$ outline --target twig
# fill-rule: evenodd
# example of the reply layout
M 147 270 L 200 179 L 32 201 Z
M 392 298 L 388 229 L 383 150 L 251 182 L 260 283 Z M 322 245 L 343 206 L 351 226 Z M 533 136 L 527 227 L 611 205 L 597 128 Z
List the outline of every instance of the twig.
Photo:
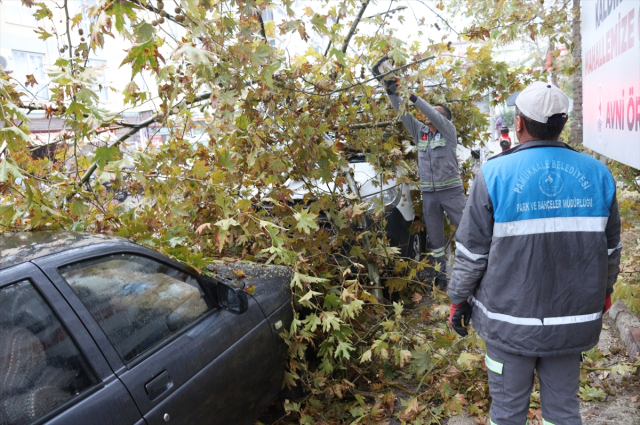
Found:
M 294 88 L 285 86 L 282 84 L 277 84 L 278 86 L 289 90 L 301 92 L 309 95 L 328 96 L 344 91 L 348 90 L 352 88 L 366 83 L 376 79 L 381 78 L 397 71 L 405 69 L 411 66 L 419 64 L 432 59 L 436 58 L 436 56 L 431 56 L 406 64 L 382 74 L 377 77 L 372 77 L 362 81 L 332 91 L 327 93 L 309 92 L 301 91 Z
M 458 35 L 460 35 L 460 33 L 453 28 L 451 26 L 446 20 L 425 3 L 421 0 L 418 0 L 418 2 L 422 4 L 426 7 L 439 18 L 454 32 Z
M 418 395 L 417 393 L 413 392 L 402 386 L 397 384 L 391 383 L 387 383 L 386 385 L 400 390 L 412 396 L 417 397 Z
M 73 52 L 71 38 L 70 33 L 70 29 L 69 25 L 70 19 L 68 9 L 68 0 L 64 0 L 64 6 L 66 21 L 66 29 L 68 42 L 69 54 L 70 59 L 73 59 Z
M 324 55 L 326 58 L 330 50 L 330 48 L 332 44 L 332 40 L 329 40 L 329 42 L 325 51 Z M 336 19 L 336 24 L 339 23 L 340 17 L 339 15 Z
M 611 367 L 608 368 L 600 367 L 591 368 L 587 367 L 581 367 L 582 370 L 591 371 L 601 371 L 599 370 L 610 371 L 614 369 Z M 640 367 L 640 360 L 632 364 L 628 363 L 619 363 L 616 365 L 622 365 L 629 366 L 633 368 L 638 367 Z
M 357 27 L 361 19 L 364 12 L 370 1 L 371 0 L 367 0 L 362 3 L 362 6 L 358 14 L 353 22 L 351 27 L 349 31 L 342 44 L 341 51 L 343 54 L 346 53 L 347 48 L 349 44 L 350 40 L 355 33 Z
M 260 12 L 257 13 L 259 23 L 261 28 L 261 34 L 266 44 L 267 42 L 268 44 L 268 40 L 267 38 L 265 28 L 264 21 Z

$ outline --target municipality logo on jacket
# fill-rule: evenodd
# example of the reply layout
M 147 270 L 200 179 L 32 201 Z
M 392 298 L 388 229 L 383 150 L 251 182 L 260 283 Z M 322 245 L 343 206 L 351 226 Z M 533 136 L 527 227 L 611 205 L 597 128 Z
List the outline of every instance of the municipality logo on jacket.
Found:
M 550 197 L 554 197 L 560 194 L 563 188 L 563 182 L 561 177 L 558 173 L 551 171 L 542 174 L 539 180 L 539 188 L 545 195 Z

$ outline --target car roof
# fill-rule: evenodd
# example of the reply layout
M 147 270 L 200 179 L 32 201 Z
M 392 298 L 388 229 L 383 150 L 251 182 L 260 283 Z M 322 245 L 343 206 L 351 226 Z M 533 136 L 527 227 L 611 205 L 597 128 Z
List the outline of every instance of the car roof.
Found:
M 30 261 L 37 258 L 81 247 L 103 243 L 124 242 L 131 243 L 127 240 L 122 238 L 107 235 L 76 232 L 48 231 L 38 231 L 36 232 L 0 233 L 0 269 L 14 265 Z

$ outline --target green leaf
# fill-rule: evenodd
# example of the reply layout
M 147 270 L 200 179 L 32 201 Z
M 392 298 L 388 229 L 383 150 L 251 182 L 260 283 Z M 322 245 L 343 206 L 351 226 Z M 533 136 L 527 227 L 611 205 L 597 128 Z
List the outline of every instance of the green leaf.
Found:
M 473 367 L 473 363 L 476 362 L 476 363 L 480 361 L 481 359 L 480 357 L 474 354 L 468 352 L 464 352 L 460 354 L 460 355 L 457 363 L 466 370 L 472 369 Z
M 192 168 L 193 175 L 197 178 L 201 179 L 205 178 L 209 169 L 206 164 L 207 163 L 203 160 L 199 160 L 194 163 L 194 164 Z
M 323 312 L 320 316 L 322 323 L 322 328 L 325 333 L 330 331 L 331 329 L 338 330 L 340 329 L 340 324 L 343 322 L 338 318 L 334 312 Z
M 305 329 L 309 330 L 311 332 L 315 332 L 316 328 L 321 325 L 321 319 L 315 314 L 311 314 L 307 316 L 307 318 L 302 322 L 305 322 Z
M 54 35 L 49 33 L 42 27 L 40 27 L 36 30 L 33 31 L 37 34 L 39 34 L 39 39 L 46 40 Z
M 155 36 L 156 32 L 155 28 L 149 23 L 143 20 L 140 23 L 133 26 L 135 38 L 138 43 L 142 43 L 146 42 L 150 40 Z
M 6 182 L 10 173 L 14 178 L 23 178 L 20 168 L 15 165 L 11 159 L 5 158 L 0 163 L 0 182 Z
M 124 28 L 125 23 L 124 18 L 126 16 L 133 20 L 136 18 L 136 13 L 135 13 L 133 5 L 126 0 L 116 0 L 112 5 L 112 7 L 106 12 L 110 15 L 115 17 L 115 26 L 118 32 L 122 32 Z
M 585 401 L 603 401 L 606 395 L 603 389 L 599 388 L 592 387 L 588 385 L 584 385 L 586 386 L 580 388 L 578 396 Z
M 132 78 L 142 70 L 145 69 L 150 68 L 158 72 L 159 60 L 165 61 L 164 59 L 158 50 L 158 46 L 154 42 L 153 38 L 145 42 L 135 45 L 129 50 L 127 55 L 120 66 L 121 66 L 127 63 L 131 63 L 132 69 Z
M 120 152 L 117 146 L 110 147 L 98 147 L 95 152 L 94 159 L 98 164 L 100 168 L 104 168 L 107 162 L 117 160 L 120 156 Z
M 345 54 L 341 51 L 335 48 L 332 48 L 330 54 L 332 55 L 330 56 L 335 56 L 339 63 L 344 67 L 346 67 L 345 56 Z
M 263 62 L 268 58 L 270 57 L 272 53 L 272 49 L 269 45 L 261 43 L 256 51 L 253 53 L 252 58 L 252 62 L 257 65 Z
M 38 8 L 37 10 L 33 15 L 37 20 L 41 20 L 45 18 L 52 18 L 53 16 L 52 12 L 51 11 L 47 6 L 45 3 L 38 3 L 35 5 L 39 7 Z
M 227 231 L 231 226 L 235 226 L 239 224 L 238 223 L 235 219 L 231 218 L 227 219 L 220 220 L 214 224 L 222 229 L 222 230 Z
M 350 359 L 350 351 L 354 351 L 355 349 L 352 345 L 346 342 L 342 341 L 338 345 L 334 354 L 334 358 L 338 358 L 338 356 L 342 355 L 342 357 L 348 360 Z
M 342 306 L 341 317 L 346 318 L 354 319 L 363 309 L 364 301 L 360 300 L 354 300 L 348 304 L 345 304 Z
M 312 302 L 312 298 L 315 296 L 321 295 L 321 293 L 319 292 L 314 291 L 310 290 L 303 296 L 298 300 L 299 304 L 305 307 L 312 308 L 315 306 Z
M 317 223 L 318 215 L 309 212 L 305 210 L 295 213 L 294 216 L 297 222 L 296 229 L 309 235 L 311 230 L 318 230 L 319 228 Z
M 30 143 L 30 139 L 19 127 L 15 126 L 12 126 L 0 129 L 0 135 L 5 136 L 2 138 L 17 138 L 21 140 L 26 143 Z M 13 133 L 14 136 L 9 135 L 8 133 Z M 11 141 L 9 143 L 11 146 Z
M 331 294 L 326 295 L 323 307 L 326 309 L 330 309 L 332 310 L 338 308 L 342 303 L 339 297 L 335 294 L 331 293 Z
M 315 277 L 301 274 L 297 272 L 295 272 L 292 279 L 291 285 L 292 287 L 296 286 L 302 289 L 303 287 L 302 282 L 313 283 L 320 283 L 327 282 L 329 279 Z
M 431 367 L 432 363 L 433 352 L 427 347 L 422 348 L 412 352 L 411 369 L 418 377 L 422 377 Z
M 75 215 L 79 217 L 83 217 L 87 209 L 87 208 L 84 202 L 80 199 L 76 199 L 71 203 L 70 208 L 71 210 Z

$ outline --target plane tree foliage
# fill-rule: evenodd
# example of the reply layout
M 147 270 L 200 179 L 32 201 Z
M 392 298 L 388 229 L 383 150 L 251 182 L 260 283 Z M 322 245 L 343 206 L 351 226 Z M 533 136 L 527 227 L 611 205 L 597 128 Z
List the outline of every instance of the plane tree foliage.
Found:
M 368 1 L 331 2 L 326 8 L 295 10 L 290 0 L 166 0 L 100 0 L 73 16 L 66 2 L 22 1 L 35 11 L 40 39 L 54 38 L 61 51 L 49 73 L 51 101 L 43 104 L 23 94 L 21 86 L 35 83 L 0 74 L 0 144 L 8 143 L 0 163 L 0 232 L 59 230 L 106 233 L 124 237 L 181 260 L 206 273 L 207 266 L 219 261 L 242 260 L 292 266 L 292 300 L 297 312 L 292 326 L 281 333 L 291 351 L 284 387 L 303 386 L 307 395 L 285 404 L 289 419 L 302 423 L 382 423 L 395 416 L 403 423 L 434 423 L 465 407 L 474 415 L 488 411 L 486 376 L 475 336 L 461 339 L 447 328 L 446 295 L 436 292 L 422 299 L 431 286 L 414 278 L 426 263 L 401 258 L 376 226 L 384 226 L 381 206 L 376 208 L 374 227 L 364 214 L 369 207 L 353 185 L 347 162 L 349 154 L 361 151 L 384 179 L 417 183 L 415 149 L 367 66 L 386 53 L 395 60 L 405 110 L 416 113 L 406 100 L 411 90 L 431 102 L 450 104 L 462 146 L 470 146 L 486 139 L 487 117 L 475 106 L 489 91 L 506 96 L 524 86 L 532 75 L 493 60 L 484 30 L 460 35 L 469 42 L 462 56 L 453 50 L 451 37 L 409 44 L 397 37 L 380 16 L 365 18 Z M 122 64 L 132 67 L 131 80 L 121 88 L 127 107 L 155 104 L 150 118 L 132 124 L 122 113 L 106 110 L 99 100 L 99 68 L 89 66 L 88 53 L 115 43 L 128 52 Z M 49 155 L 34 155 L 29 128 L 29 112 L 43 108 L 47 117 L 65 120 L 65 131 Z M 146 127 L 151 134 L 161 126 L 171 131 L 165 144 L 132 148 L 125 141 Z M 304 54 L 293 57 L 268 41 L 275 36 L 295 33 L 308 47 Z M 285 182 L 290 179 L 303 181 L 309 191 L 302 202 L 295 202 Z M 284 22 L 263 21 L 262 12 L 278 6 L 287 12 Z M 141 71 L 151 76 L 146 83 L 158 88 L 154 99 L 134 81 Z M 375 299 L 371 283 L 399 295 L 394 302 Z M 310 44 L 311 34 L 326 36 L 332 44 L 317 51 Z M 171 19 L 182 33 L 177 38 L 162 27 Z M 200 124 L 204 132 L 197 143 L 188 134 Z M 127 190 L 130 200 L 120 203 L 113 198 L 117 192 Z M 466 189 L 470 166 L 463 164 Z M 59 12 L 66 15 L 62 25 L 56 20 Z M 378 31 L 358 31 L 366 25 Z M 413 230 L 423 228 L 419 219 Z

